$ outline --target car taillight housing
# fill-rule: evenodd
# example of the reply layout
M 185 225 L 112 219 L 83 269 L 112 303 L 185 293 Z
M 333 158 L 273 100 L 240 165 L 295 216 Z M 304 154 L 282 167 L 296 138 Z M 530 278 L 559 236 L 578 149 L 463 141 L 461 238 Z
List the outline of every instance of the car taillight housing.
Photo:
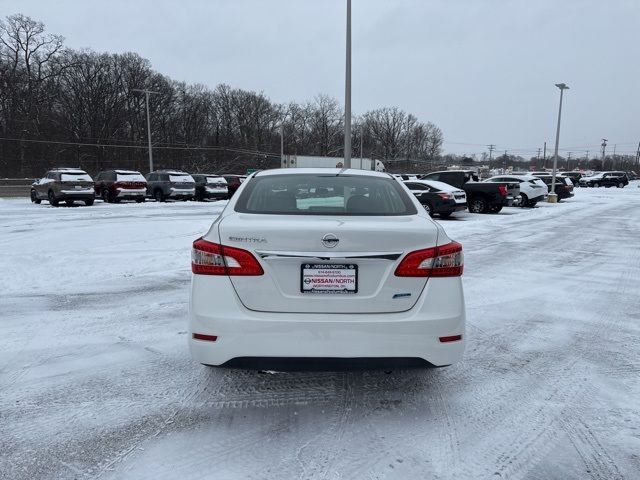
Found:
M 248 251 L 218 244 L 200 238 L 193 242 L 192 255 L 192 270 L 193 274 L 208 275 L 251 276 L 257 276 L 265 274 L 262 267 L 254 256 Z
M 444 193 L 440 192 L 442 193 L 438 193 L 438 196 L 445 200 L 452 199 L 453 197 L 454 196 L 448 193 Z
M 498 189 L 500 194 L 505 197 L 508 195 L 507 187 L 504 185 L 498 185 Z
M 462 245 L 457 242 L 450 242 L 448 244 L 412 252 L 406 255 L 395 270 L 395 276 L 402 277 L 452 277 L 461 276 L 463 272 L 463 258 Z

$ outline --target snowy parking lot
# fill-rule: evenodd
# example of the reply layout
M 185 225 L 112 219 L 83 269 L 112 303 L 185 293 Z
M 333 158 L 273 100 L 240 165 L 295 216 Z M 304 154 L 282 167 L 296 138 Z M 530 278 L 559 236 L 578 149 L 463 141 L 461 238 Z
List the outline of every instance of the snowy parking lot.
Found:
M 353 372 L 274 373 L 208 368 L 191 361 L 185 344 L 191 242 L 207 229 L 224 203 L 106 204 L 97 201 L 93 207 L 54 207 L 30 204 L 26 199 L 0 199 L 0 477 L 10 479 L 70 478 L 185 479 L 199 478 L 232 479 L 636 479 L 640 477 L 640 183 L 633 182 L 625 189 L 576 189 L 574 198 L 556 205 L 542 204 L 533 209 L 507 208 L 497 215 L 457 214 L 442 223 L 450 237 L 464 244 L 468 323 L 466 356 L 464 362 L 444 369 Z

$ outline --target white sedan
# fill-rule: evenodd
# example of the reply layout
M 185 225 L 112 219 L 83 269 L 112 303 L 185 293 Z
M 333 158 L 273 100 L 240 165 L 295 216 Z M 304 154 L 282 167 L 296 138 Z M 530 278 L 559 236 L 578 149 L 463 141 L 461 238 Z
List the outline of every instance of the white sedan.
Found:
M 524 174 L 520 175 L 501 175 L 492 177 L 483 181 L 488 182 L 495 182 L 499 183 L 508 182 L 519 182 L 520 186 L 520 194 L 521 198 L 520 202 L 520 206 L 525 207 L 534 207 L 539 201 L 543 201 L 546 197 L 548 192 L 548 188 L 544 181 L 533 175 L 529 174 Z
M 463 269 L 462 245 L 449 239 L 441 226 L 434 222 L 407 188 L 388 174 L 359 170 L 297 168 L 256 172 L 244 182 L 205 235 L 193 243 L 189 327 L 189 346 L 193 358 L 204 365 L 244 366 L 294 365 L 303 360 L 327 359 L 394 363 L 398 361 L 443 367 L 461 360 L 464 348 L 465 308 L 461 277 Z

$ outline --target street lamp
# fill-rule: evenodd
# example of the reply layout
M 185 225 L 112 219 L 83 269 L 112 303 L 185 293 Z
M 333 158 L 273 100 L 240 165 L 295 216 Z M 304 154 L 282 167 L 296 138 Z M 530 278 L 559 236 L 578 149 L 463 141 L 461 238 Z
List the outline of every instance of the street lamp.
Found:
M 552 176 L 552 185 L 551 192 L 548 197 L 549 203 L 557 203 L 557 194 L 555 193 L 555 189 L 557 169 L 560 130 L 561 118 L 563 95 L 564 90 L 570 88 L 564 83 L 559 83 L 554 85 L 560 89 L 560 97 L 557 127 L 556 135 L 554 156 Z
M 150 125 L 149 102 L 149 94 L 157 94 L 161 93 L 144 89 L 132 89 L 132 91 L 145 93 L 146 111 L 148 142 L 149 168 L 149 172 L 153 172 L 153 159 L 152 150 L 151 129 Z
M 344 143 L 344 159 L 343 168 L 351 168 L 351 0 L 347 0 L 347 12 L 346 35 L 346 63 L 345 86 L 345 120 Z

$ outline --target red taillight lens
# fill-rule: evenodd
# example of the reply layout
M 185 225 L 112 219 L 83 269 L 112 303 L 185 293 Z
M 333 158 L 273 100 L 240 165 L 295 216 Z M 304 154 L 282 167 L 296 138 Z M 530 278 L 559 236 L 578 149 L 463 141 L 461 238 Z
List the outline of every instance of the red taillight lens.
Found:
M 217 341 L 218 336 L 213 335 L 201 334 L 197 333 L 193 333 L 192 337 L 196 340 L 209 341 L 213 342 Z
M 507 187 L 504 185 L 498 185 L 499 192 L 501 195 L 506 197 L 508 194 Z
M 453 196 L 451 194 L 447 193 L 438 193 L 438 197 L 439 195 L 442 199 L 447 200 L 453 198 Z
M 210 242 L 200 238 L 193 243 L 192 254 L 192 272 L 196 274 L 207 275 L 259 276 L 264 274 L 262 267 L 256 259 L 250 252 L 232 247 L 225 246 Z
M 395 271 L 395 275 L 401 277 L 448 277 L 461 276 L 463 272 L 463 258 L 462 245 L 456 241 L 445 245 L 412 252 L 405 256 Z
M 447 336 L 439 337 L 439 341 L 442 343 L 446 343 L 451 342 L 458 341 L 462 339 L 462 336 L 460 335 L 453 335 L 451 336 Z

